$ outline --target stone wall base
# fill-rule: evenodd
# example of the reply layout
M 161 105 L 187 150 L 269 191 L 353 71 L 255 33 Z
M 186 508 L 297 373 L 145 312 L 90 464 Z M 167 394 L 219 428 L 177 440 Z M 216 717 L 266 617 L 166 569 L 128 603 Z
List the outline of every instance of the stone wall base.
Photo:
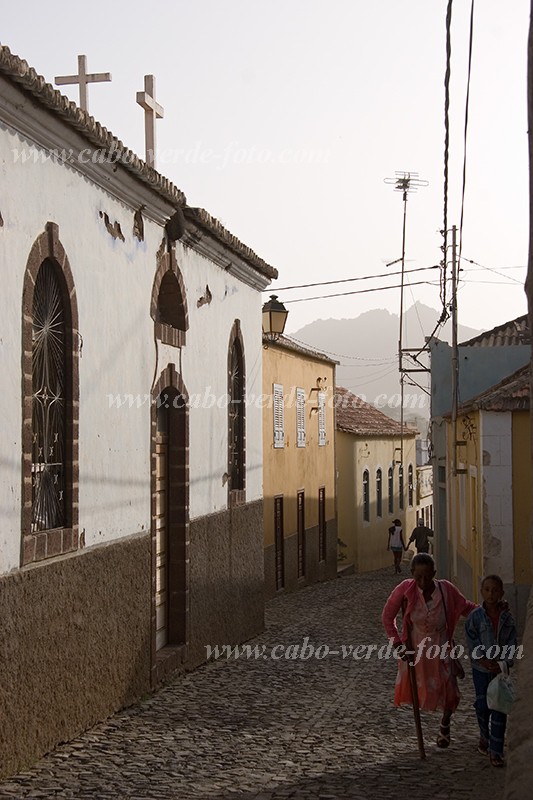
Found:
M 261 632 L 264 628 L 263 561 L 263 501 L 260 500 L 190 521 L 190 616 L 187 669 L 193 668 L 206 661 L 207 647 L 219 644 L 235 644 L 246 641 Z
M 150 611 L 151 571 L 150 536 L 143 534 L 25 568 L 0 578 L 0 605 L 2 621 L 0 634 L 0 778 L 19 771 L 63 741 L 67 741 L 119 709 L 132 703 L 150 689 Z
M 189 601 L 187 615 L 187 640 L 183 646 L 164 648 L 155 654 L 151 626 L 153 570 L 150 533 L 145 533 L 20 569 L 0 579 L 0 779 L 23 770 L 60 743 L 69 740 L 120 709 L 134 703 L 180 670 L 186 672 L 207 661 L 207 645 L 242 643 L 264 629 L 263 556 L 263 504 L 261 500 L 190 521 Z

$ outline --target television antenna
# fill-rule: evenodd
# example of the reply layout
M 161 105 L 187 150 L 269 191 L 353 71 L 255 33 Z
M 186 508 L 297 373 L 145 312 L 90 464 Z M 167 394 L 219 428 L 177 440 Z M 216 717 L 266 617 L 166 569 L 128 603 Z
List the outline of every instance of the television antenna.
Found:
M 400 299 L 398 355 L 399 363 L 401 398 L 400 421 L 401 428 L 400 449 L 400 459 L 399 463 L 403 465 L 403 441 L 404 419 L 404 387 L 406 370 L 403 365 L 403 317 L 405 260 L 406 232 L 406 219 L 408 194 L 416 192 L 420 188 L 429 186 L 429 182 L 420 178 L 418 172 L 396 172 L 394 178 L 385 178 L 384 182 L 389 185 L 394 185 L 394 191 L 402 192 L 403 209 L 402 251 L 401 260 L 401 276 Z

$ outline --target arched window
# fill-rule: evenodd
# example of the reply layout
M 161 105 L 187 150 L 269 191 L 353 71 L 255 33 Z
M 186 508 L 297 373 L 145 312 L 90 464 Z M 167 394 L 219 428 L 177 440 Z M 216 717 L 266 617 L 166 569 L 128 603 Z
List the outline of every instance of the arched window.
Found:
M 388 470 L 388 510 L 389 514 L 394 514 L 394 478 L 393 467 L 391 466 Z
M 162 343 L 178 347 L 185 345 L 188 326 L 188 315 L 185 289 L 181 273 L 176 262 L 175 255 L 173 251 L 160 257 L 152 289 L 151 308 L 151 315 L 155 324 L 155 335 Z
M 23 453 L 22 564 L 28 564 L 75 550 L 79 547 L 78 510 L 78 405 L 79 389 L 76 293 L 67 256 L 59 240 L 58 225 L 47 223 L 45 232 L 35 241 L 29 256 L 24 281 L 22 310 L 23 352 L 23 410 L 22 447 Z
M 363 520 L 367 522 L 370 521 L 370 495 L 369 476 L 369 472 L 366 468 L 363 473 Z
M 245 502 L 245 380 L 243 342 L 238 319 L 233 326 L 228 356 L 228 435 L 229 463 L 228 468 L 230 497 L 232 504 Z
M 379 467 L 376 472 L 376 513 L 378 517 L 382 517 L 382 471 Z
M 409 507 L 413 507 L 414 495 L 414 489 L 413 470 L 413 466 L 410 464 L 408 467 L 408 503 Z
M 179 330 L 185 330 L 185 318 L 180 288 L 178 281 L 174 273 L 169 269 L 163 276 L 160 286 L 158 298 L 158 303 L 159 321 L 166 325 Z
M 39 269 L 35 285 L 32 312 L 32 509 L 31 532 L 66 527 L 65 493 L 66 415 L 66 365 L 67 361 L 66 326 L 67 316 L 63 301 L 61 287 L 54 264 L 49 260 L 45 260 Z
M 404 474 L 403 465 L 399 465 L 399 509 L 404 510 L 405 499 L 404 496 Z

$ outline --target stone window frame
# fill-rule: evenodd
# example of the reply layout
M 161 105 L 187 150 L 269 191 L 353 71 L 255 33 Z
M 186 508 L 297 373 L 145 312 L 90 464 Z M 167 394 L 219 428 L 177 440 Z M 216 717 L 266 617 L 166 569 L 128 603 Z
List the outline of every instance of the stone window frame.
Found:
M 296 442 L 298 448 L 304 448 L 306 445 L 306 393 L 303 388 L 297 387 L 296 390 Z
M 305 489 L 301 488 L 296 491 L 297 551 L 297 576 L 299 581 L 305 580 L 307 568 L 306 549 L 306 526 L 305 528 L 306 517 Z
M 244 344 L 241 328 L 240 320 L 236 319 L 232 328 L 229 339 L 227 362 L 228 380 L 228 471 L 229 478 L 228 485 L 228 503 L 230 507 L 244 504 L 246 500 L 246 400 L 246 366 Z M 240 348 L 242 375 L 242 406 L 243 422 L 242 447 L 240 455 L 242 479 L 242 485 L 235 489 L 231 485 L 231 474 L 232 470 L 231 459 L 231 432 L 232 428 L 230 416 L 231 408 L 232 389 L 231 370 L 233 349 L 237 340 Z
M 364 468 L 363 473 L 362 485 L 363 493 L 363 522 L 370 522 L 370 472 L 368 468 Z M 366 480 L 364 479 L 366 474 Z
M 284 495 L 274 495 L 274 549 L 275 577 L 276 591 L 282 591 L 285 587 L 285 567 L 284 538 Z M 280 523 L 279 530 L 282 536 L 278 537 L 278 531 L 277 522 L 278 518 Z
M 408 468 L 408 507 L 414 507 L 414 472 L 412 463 L 409 463 Z
M 151 471 L 151 650 L 152 656 L 151 683 L 154 688 L 158 686 L 176 669 L 185 663 L 188 657 L 190 622 L 190 607 L 189 598 L 190 576 L 189 559 L 190 555 L 189 482 L 189 396 L 181 376 L 173 363 L 169 363 L 153 387 L 150 419 L 151 439 L 150 465 Z M 169 490 L 176 489 L 175 497 L 181 497 L 181 502 L 175 504 L 173 509 L 183 528 L 183 553 L 168 552 L 170 563 L 179 564 L 179 571 L 169 572 L 168 581 L 168 594 L 183 612 L 181 618 L 175 619 L 169 613 L 169 643 L 160 650 L 156 650 L 156 535 L 155 522 L 157 507 L 156 474 L 157 400 L 165 389 L 173 389 L 183 398 L 184 430 L 184 440 L 177 445 L 183 453 L 179 463 L 171 469 Z M 180 524 L 175 518 L 170 524 Z
M 376 515 L 379 519 L 383 517 L 383 471 L 381 467 L 377 467 L 375 477 L 376 475 Z
M 33 243 L 27 262 L 23 282 L 22 305 L 22 501 L 21 520 L 21 566 L 45 561 L 50 558 L 76 551 L 80 546 L 79 523 L 79 362 L 78 329 L 79 321 L 76 291 L 69 261 L 59 237 L 59 226 L 52 222 L 47 222 L 44 230 Z M 66 320 L 66 392 L 65 501 L 66 526 L 43 531 L 31 532 L 32 507 L 32 335 L 34 290 L 39 269 L 46 259 L 54 264 L 62 291 Z
M 155 337 L 164 344 L 180 348 L 186 344 L 186 332 L 189 327 L 188 308 L 184 281 L 177 263 L 174 250 L 159 255 L 152 291 L 150 313 L 155 325 Z M 177 289 L 181 299 L 181 305 L 178 313 L 181 318 L 182 325 L 178 328 L 162 321 L 160 317 L 159 304 L 159 299 L 162 282 L 168 275 L 172 275 L 177 284 Z
M 284 449 L 284 403 L 283 384 L 273 383 L 272 395 L 273 405 L 273 447 L 276 449 Z
M 325 562 L 327 559 L 327 531 L 326 508 L 326 486 L 320 486 L 318 493 L 318 520 L 319 562 Z

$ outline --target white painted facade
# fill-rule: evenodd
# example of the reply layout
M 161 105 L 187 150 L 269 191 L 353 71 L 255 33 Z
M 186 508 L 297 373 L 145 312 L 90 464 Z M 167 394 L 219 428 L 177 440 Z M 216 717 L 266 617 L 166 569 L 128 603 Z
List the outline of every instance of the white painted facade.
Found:
M 505 583 L 514 584 L 514 555 L 512 473 L 512 412 L 499 412 L 481 411 L 480 416 L 480 434 L 483 445 L 482 491 L 484 531 L 483 553 L 484 557 L 483 569 L 485 574 L 498 573 Z
M 1 391 L 0 438 L 2 449 L 0 460 L 0 575 L 20 567 L 21 531 L 21 336 L 23 279 L 31 247 L 50 220 L 59 226 L 59 237 L 69 260 L 75 285 L 83 345 L 79 364 L 80 386 L 79 440 L 79 529 L 89 547 L 150 529 L 150 389 L 168 363 L 174 364 L 190 396 L 207 392 L 222 399 L 227 393 L 227 357 L 230 332 L 235 320 L 239 318 L 244 344 L 247 394 L 261 394 L 261 291 L 269 281 L 232 253 L 225 260 L 233 266 L 227 270 L 178 241 L 175 256 L 185 285 L 189 322 L 186 344 L 182 349 L 154 343 L 154 323 L 149 314 L 158 251 L 164 234 L 164 222 L 175 212 L 175 206 L 121 166 L 115 171 L 112 164 L 64 164 L 47 156 L 50 147 L 80 150 L 89 146 L 81 135 L 0 76 L 0 212 L 4 223 L 0 230 L 0 263 L 2 279 L 0 326 L 0 369 Z M 190 408 L 190 519 L 227 508 L 227 411 L 223 401 L 210 408 Z M 246 502 L 262 497 L 262 409 L 253 403 L 246 408 Z M 132 235 L 134 211 L 144 204 L 144 242 Z M 102 213 L 107 213 L 112 224 L 119 222 L 125 241 L 111 237 L 104 223 Z M 14 154 L 39 149 L 39 157 L 16 161 Z M 197 307 L 197 302 L 209 285 L 211 303 Z M 224 248 L 206 237 L 204 250 Z

